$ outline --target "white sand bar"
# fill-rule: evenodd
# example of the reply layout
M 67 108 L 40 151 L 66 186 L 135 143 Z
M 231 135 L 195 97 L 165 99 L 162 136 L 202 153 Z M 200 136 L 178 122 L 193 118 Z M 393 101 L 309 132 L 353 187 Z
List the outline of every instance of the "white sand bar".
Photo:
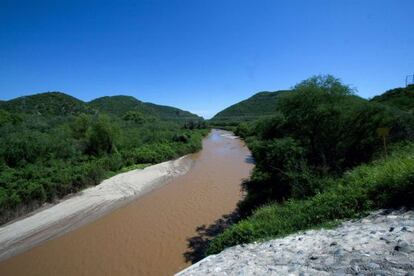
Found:
M 193 160 L 186 155 L 176 160 L 164 162 L 141 170 L 134 170 L 119 174 L 104 181 L 100 184 L 94 187 L 88 188 L 69 198 L 57 204 L 34 213 L 17 221 L 7 224 L 0 228 L 0 261 L 29 249 L 47 240 L 60 236 L 69 231 L 79 227 L 100 217 L 117 207 L 119 207 L 165 183 L 177 176 L 185 174 L 192 166 Z

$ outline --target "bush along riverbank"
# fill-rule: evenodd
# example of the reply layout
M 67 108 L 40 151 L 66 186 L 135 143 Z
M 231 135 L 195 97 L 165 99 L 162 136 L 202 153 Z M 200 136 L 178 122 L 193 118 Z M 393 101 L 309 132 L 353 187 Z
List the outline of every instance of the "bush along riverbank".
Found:
M 331 76 L 317 76 L 304 81 L 295 86 L 292 92 L 284 94 L 277 103 L 278 114 L 270 118 L 239 124 L 235 133 L 245 139 L 256 162 L 256 166 L 249 180 L 243 182 L 243 188 L 247 194 L 244 200 L 239 203 L 238 210 L 241 215 L 241 220 L 210 241 L 205 255 L 215 254 L 230 246 L 284 236 L 301 230 L 318 227 L 336 225 L 340 220 L 359 217 L 375 209 L 406 206 L 412 207 L 414 200 L 414 146 L 412 142 L 414 126 L 412 114 L 404 111 L 373 102 L 369 102 L 354 95 L 353 90 Z M 385 152 L 383 138 L 380 129 L 387 129 L 386 142 L 390 148 Z

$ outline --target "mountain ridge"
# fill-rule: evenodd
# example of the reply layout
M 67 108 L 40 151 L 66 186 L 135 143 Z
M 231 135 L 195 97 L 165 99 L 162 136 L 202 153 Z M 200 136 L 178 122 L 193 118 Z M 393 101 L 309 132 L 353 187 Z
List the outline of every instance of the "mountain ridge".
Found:
M 43 92 L 19 97 L 5 101 L 0 100 L 0 108 L 9 112 L 56 116 L 77 115 L 81 113 L 93 113 L 102 112 L 117 116 L 121 116 L 130 111 L 135 111 L 147 115 L 155 116 L 165 120 L 203 120 L 203 118 L 188 111 L 180 109 L 175 107 L 146 102 L 141 101 L 132 96 L 126 95 L 104 96 L 88 101 L 83 101 L 75 97 L 60 91 L 51 91 L 49 92 Z
M 387 105 L 393 107 L 398 108 L 404 111 L 414 113 L 414 85 L 410 85 L 406 87 L 401 87 L 388 90 L 385 92 L 372 98 L 370 101 L 379 103 Z
M 276 91 L 264 91 L 258 92 L 246 99 L 229 106 L 215 114 L 209 121 L 212 125 L 221 126 L 234 126 L 243 121 L 249 121 L 273 115 L 277 113 L 277 102 L 280 96 L 293 91 L 294 90 L 280 90 Z M 407 87 L 391 89 L 370 99 L 368 101 L 377 103 L 400 109 L 406 112 L 414 113 L 414 84 Z M 368 100 L 356 95 L 353 97 L 366 101 Z
M 277 112 L 276 108 L 277 102 L 279 97 L 286 93 L 290 92 L 290 90 L 280 90 L 276 91 L 261 91 L 246 99 L 232 105 L 226 108 L 214 115 L 210 121 L 214 124 L 220 124 L 226 121 L 232 121 L 229 123 L 238 123 L 242 121 L 258 119 L 259 118 L 273 115 Z

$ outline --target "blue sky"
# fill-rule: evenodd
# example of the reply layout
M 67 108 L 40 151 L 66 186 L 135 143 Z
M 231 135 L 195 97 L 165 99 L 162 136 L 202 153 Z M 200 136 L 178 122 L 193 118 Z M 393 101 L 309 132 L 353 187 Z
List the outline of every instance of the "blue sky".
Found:
M 414 0 L 402 0 L 290 0 L 282 1 L 204 0 L 86 1 L 69 0 L 37 1 L 0 1 L 0 99 L 4 100 L 24 95 L 47 91 L 61 91 L 87 101 L 100 96 L 122 94 L 134 96 L 140 100 L 179 107 L 199 114 L 207 118 L 224 108 L 250 96 L 259 91 L 271 91 L 290 88 L 298 82 L 316 74 L 332 74 L 358 89 L 358 94 L 367 98 L 404 84 L 405 75 L 414 73 Z

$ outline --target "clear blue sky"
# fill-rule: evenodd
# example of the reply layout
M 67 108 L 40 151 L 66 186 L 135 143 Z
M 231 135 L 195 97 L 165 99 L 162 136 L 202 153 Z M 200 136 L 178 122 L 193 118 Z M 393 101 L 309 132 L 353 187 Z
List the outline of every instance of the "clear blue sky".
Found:
M 405 75 L 414 73 L 414 0 L 319 0 L 287 1 L 197 0 L 186 1 L 170 0 L 114 1 L 60 0 L 46 1 L 0 0 L 0 99 L 8 99 L 24 95 L 47 91 L 62 91 L 86 101 L 105 95 L 125 94 L 134 96 L 140 100 L 175 106 L 192 111 L 208 118 L 218 111 L 259 91 L 286 89 L 312 75 L 330 73 L 357 88 L 362 97 L 371 97 L 388 89 L 404 85 Z

